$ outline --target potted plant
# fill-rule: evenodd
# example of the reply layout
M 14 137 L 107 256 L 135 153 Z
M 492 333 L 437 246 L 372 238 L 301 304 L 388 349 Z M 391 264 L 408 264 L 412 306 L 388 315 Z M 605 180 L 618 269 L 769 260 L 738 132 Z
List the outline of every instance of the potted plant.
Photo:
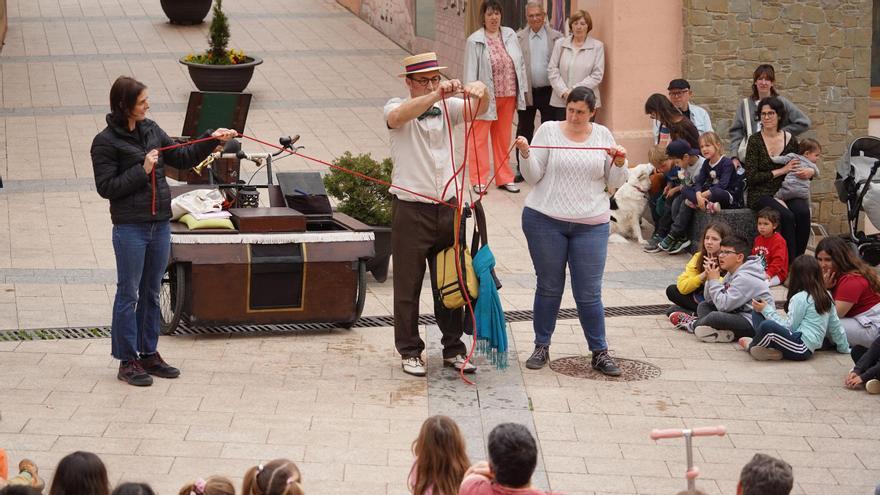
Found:
M 207 14 L 211 10 L 212 0 L 160 0 L 161 6 L 164 12 L 172 24 L 190 25 L 202 23 Z
M 243 92 L 252 78 L 255 67 L 262 63 L 262 59 L 245 55 L 241 50 L 227 49 L 230 36 L 228 20 L 222 9 L 222 0 L 216 0 L 213 10 L 213 16 L 209 30 L 209 48 L 206 52 L 198 54 L 190 54 L 180 59 L 180 63 L 187 66 L 192 80 L 198 89 L 202 91 Z
M 378 282 L 384 282 L 387 278 L 387 273 L 391 255 L 391 210 L 392 196 L 387 186 L 366 180 L 338 169 L 332 169 L 323 179 L 325 188 L 329 195 L 337 199 L 337 210 L 350 216 L 372 227 L 375 235 L 375 255 L 367 264 L 367 268 Z M 373 159 L 369 153 L 353 156 L 349 151 L 333 161 L 334 165 L 391 183 L 392 159 L 386 158 L 380 163 Z

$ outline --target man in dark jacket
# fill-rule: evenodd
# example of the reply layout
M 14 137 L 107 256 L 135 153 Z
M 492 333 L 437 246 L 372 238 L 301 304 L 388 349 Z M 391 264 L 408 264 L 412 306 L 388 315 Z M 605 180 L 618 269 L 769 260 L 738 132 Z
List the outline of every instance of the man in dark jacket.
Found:
M 121 76 L 114 82 L 110 93 L 111 113 L 107 115 L 107 127 L 93 139 L 91 154 L 96 187 L 99 194 L 109 200 L 113 231 L 112 235 L 117 268 L 117 289 L 113 310 L 111 334 L 111 354 L 121 361 L 117 378 L 132 385 L 147 386 L 152 384 L 152 375 L 167 378 L 176 378 L 181 372 L 166 363 L 157 352 L 160 320 L 159 290 L 170 252 L 171 197 L 164 171 L 165 163 L 181 168 L 190 168 L 209 155 L 220 141 L 227 141 L 236 135 L 235 130 L 219 129 L 210 134 L 215 139 L 159 152 L 174 143 L 155 122 L 145 118 L 149 106 L 145 85 L 129 77 Z

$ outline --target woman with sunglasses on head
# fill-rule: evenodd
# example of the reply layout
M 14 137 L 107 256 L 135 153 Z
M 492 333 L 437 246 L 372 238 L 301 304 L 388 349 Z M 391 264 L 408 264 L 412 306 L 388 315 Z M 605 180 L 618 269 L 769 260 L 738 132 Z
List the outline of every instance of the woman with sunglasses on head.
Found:
M 748 130 L 750 126 L 752 134 L 757 133 L 762 126 L 757 110 L 757 103 L 767 97 L 774 96 L 778 98 L 785 108 L 786 117 L 781 121 L 780 128 L 796 136 L 808 130 L 812 124 L 809 117 L 805 114 L 792 102 L 779 94 L 775 86 L 775 70 L 773 66 L 768 64 L 762 64 L 757 67 L 753 74 L 752 93 L 741 101 L 737 107 L 735 117 L 729 129 L 729 150 L 737 168 L 741 165 L 738 153 L 741 141 L 749 138 Z M 746 125 L 749 118 L 751 126 Z M 748 107 L 747 113 L 744 107 Z
M 793 159 L 784 165 L 775 164 L 771 158 L 798 152 L 798 143 L 793 134 L 782 129 L 781 125 L 787 118 L 786 108 L 780 97 L 770 96 L 758 101 L 758 117 L 762 123 L 760 132 L 755 133 L 748 138 L 745 173 L 748 186 L 746 202 L 748 207 L 756 212 L 764 208 L 772 208 L 780 214 L 780 233 L 786 242 L 789 260 L 793 260 L 805 252 L 810 233 L 811 216 L 809 201 L 801 198 L 788 200 L 784 203 L 774 198 L 788 172 L 794 171 L 800 179 L 809 179 L 816 173 L 813 169 L 806 167 L 799 167 L 799 160 Z
M 521 190 L 514 183 L 515 177 L 508 163 L 509 159 L 508 153 L 511 143 L 511 132 L 515 110 L 526 110 L 525 93 L 528 89 L 524 61 L 516 32 L 508 27 L 501 26 L 503 8 L 499 0 L 485 0 L 480 11 L 483 27 L 469 36 L 466 42 L 463 83 L 482 81 L 489 90 L 488 110 L 474 121 L 473 128 L 474 137 L 468 139 L 468 163 L 470 183 L 477 194 L 485 193 L 488 189 L 488 183 L 492 176 L 498 188 L 517 194 Z M 489 140 L 490 134 L 494 173 L 490 170 L 489 149 Z

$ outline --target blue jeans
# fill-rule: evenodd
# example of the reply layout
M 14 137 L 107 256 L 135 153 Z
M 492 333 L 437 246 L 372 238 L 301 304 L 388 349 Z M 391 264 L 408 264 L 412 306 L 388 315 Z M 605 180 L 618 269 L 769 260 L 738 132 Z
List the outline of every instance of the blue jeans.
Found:
M 537 285 L 534 303 L 535 345 L 550 345 L 565 285 L 565 271 L 567 263 L 572 279 L 571 284 L 581 325 L 591 351 L 599 351 L 607 349 L 605 337 L 604 308 L 601 298 L 602 279 L 606 260 L 609 227 L 608 223 L 596 225 L 581 224 L 557 220 L 530 208 L 523 208 L 522 225 L 537 277 Z
M 141 355 L 155 353 L 158 341 L 160 324 L 159 291 L 163 275 L 166 269 L 170 253 L 170 225 L 168 221 L 114 225 L 112 235 L 117 268 L 117 289 L 113 308 L 111 338 L 111 353 L 114 358 L 125 361 L 136 359 Z

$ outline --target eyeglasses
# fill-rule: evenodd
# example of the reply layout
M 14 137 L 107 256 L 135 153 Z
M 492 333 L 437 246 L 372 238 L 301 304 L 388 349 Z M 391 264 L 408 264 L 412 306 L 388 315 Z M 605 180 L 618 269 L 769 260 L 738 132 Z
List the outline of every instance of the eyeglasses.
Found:
M 761 112 L 760 115 L 761 118 L 772 118 L 776 116 L 778 114 L 774 111 L 769 111 L 771 112 Z
M 736 254 L 736 252 L 732 250 L 719 250 L 717 254 L 718 257 L 724 257 L 728 255 Z
M 530 19 L 544 18 L 546 14 L 542 13 L 537 13 L 539 14 L 531 14 L 527 15 L 527 18 Z
M 432 84 L 439 84 L 442 79 L 440 76 L 435 76 L 431 78 L 416 78 L 410 77 L 409 79 L 423 87 L 427 87 L 429 83 Z
M 670 97 L 679 97 L 688 94 L 688 90 L 684 90 L 680 91 L 669 91 L 669 93 L 668 93 Z

